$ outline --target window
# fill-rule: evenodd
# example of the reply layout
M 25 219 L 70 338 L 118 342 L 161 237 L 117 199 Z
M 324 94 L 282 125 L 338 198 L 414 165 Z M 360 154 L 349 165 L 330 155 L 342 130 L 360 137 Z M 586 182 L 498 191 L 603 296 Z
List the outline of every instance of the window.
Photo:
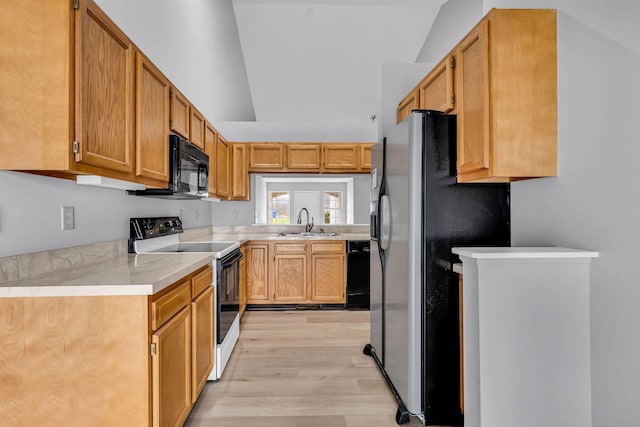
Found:
M 297 224 L 297 218 L 300 213 L 302 225 L 306 223 L 306 214 L 301 208 L 305 208 L 309 213 L 309 223 L 313 222 L 316 226 L 336 224 L 354 224 L 354 177 L 331 177 L 291 176 L 269 176 L 255 175 L 253 179 L 255 199 L 255 224 Z M 366 186 L 370 180 L 365 175 Z
M 342 193 L 343 192 L 333 191 L 330 192 L 324 192 L 323 203 L 323 224 L 343 224 Z
M 275 191 L 271 191 L 269 194 L 269 211 L 268 223 L 273 224 L 290 224 L 290 196 L 289 192 Z

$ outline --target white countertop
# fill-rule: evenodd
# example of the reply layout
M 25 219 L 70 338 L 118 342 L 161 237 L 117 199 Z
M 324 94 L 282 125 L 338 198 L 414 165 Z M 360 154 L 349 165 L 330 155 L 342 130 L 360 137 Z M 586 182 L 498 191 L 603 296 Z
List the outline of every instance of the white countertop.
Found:
M 212 262 L 213 258 L 210 254 L 195 254 L 182 253 L 178 254 L 131 254 L 115 256 L 96 263 L 54 271 L 31 278 L 16 280 L 0 284 L 0 297 L 87 296 L 142 295 L 151 295 L 158 292 L 187 275 Z
M 594 258 L 599 256 L 598 252 L 583 250 L 558 247 L 454 247 L 451 252 L 458 255 L 477 259 L 506 259 L 559 258 Z
M 370 240 L 370 235 L 367 233 L 341 233 L 337 236 L 316 236 L 312 237 L 306 236 L 278 236 L 277 233 L 216 233 L 206 236 L 200 236 L 194 239 L 189 239 L 189 241 L 199 241 L 203 242 L 208 241 L 239 241 L 241 244 L 252 240 L 256 240 L 264 241 L 269 240 L 276 241 L 299 240 L 308 240 L 312 241 L 331 240 L 349 241 L 350 240 Z

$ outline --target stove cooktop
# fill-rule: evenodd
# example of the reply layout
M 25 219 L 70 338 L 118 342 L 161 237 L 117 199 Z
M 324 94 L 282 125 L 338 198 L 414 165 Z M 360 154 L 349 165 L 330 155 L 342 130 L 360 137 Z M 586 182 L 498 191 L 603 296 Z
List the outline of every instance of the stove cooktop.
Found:
M 178 252 L 201 253 L 208 253 L 227 252 L 232 250 L 239 245 L 235 242 L 182 242 L 177 244 L 155 249 L 148 252 L 149 253 L 171 253 Z

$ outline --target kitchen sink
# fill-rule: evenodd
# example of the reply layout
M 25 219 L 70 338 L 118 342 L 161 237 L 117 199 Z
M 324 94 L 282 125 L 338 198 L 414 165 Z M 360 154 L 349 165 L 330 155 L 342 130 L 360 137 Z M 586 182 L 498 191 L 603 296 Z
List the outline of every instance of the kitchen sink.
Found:
M 333 237 L 340 236 L 340 233 L 330 232 L 329 233 L 323 232 L 282 232 L 277 235 L 279 237 L 305 237 L 309 238 L 322 237 Z

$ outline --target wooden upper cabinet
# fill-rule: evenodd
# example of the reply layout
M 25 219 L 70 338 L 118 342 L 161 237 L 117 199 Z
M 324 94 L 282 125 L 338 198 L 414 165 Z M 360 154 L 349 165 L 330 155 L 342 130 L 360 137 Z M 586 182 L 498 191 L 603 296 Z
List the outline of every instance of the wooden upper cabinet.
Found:
M 249 169 L 252 171 L 282 171 L 285 165 L 284 160 L 284 148 L 282 143 L 251 143 L 249 150 Z
M 216 193 L 219 198 L 226 199 L 230 198 L 231 187 L 230 189 L 231 181 L 231 174 L 230 176 L 231 168 L 231 149 L 229 144 L 219 133 L 218 135 L 216 154 L 216 178 L 217 184 L 216 189 Z
M 412 110 L 419 108 L 420 103 L 420 94 L 417 88 L 414 88 L 399 104 L 397 110 L 397 123 L 399 123 L 410 114 Z
M 231 146 L 231 193 L 230 198 L 233 200 L 249 200 L 250 196 L 250 176 L 247 168 L 248 166 L 247 154 L 248 150 L 248 144 L 244 143 L 233 143 Z
M 452 55 L 448 55 L 418 84 L 419 96 L 419 108 L 440 111 L 446 114 L 455 108 L 454 83 L 454 77 L 455 57 Z
M 197 110 L 192 106 L 190 108 L 190 136 L 189 141 L 204 151 L 205 145 L 205 119 L 203 115 Z
M 329 172 L 341 172 L 346 173 L 358 169 L 358 146 L 355 144 L 325 144 L 323 147 L 323 170 Z
M 457 46 L 458 70 L 460 76 L 458 88 L 460 103 L 458 110 L 458 155 L 457 165 L 459 177 L 471 173 L 480 173 L 488 175 L 490 139 L 489 130 L 490 107 L 489 102 L 489 74 L 488 37 L 489 25 L 488 21 L 483 21 Z
M 292 171 L 311 172 L 319 172 L 321 167 L 321 144 L 286 144 L 286 160 L 287 158 L 286 167 L 287 169 Z
M 214 127 L 210 123 L 206 122 L 205 125 L 204 135 L 205 147 L 204 151 L 209 157 L 209 171 L 208 192 L 211 197 L 215 197 L 217 193 L 217 133 Z
M 136 147 L 136 175 L 153 179 L 165 184 L 168 182 L 169 166 L 169 146 L 168 142 L 169 128 L 169 82 L 159 70 L 140 52 L 136 52 L 136 119 L 135 123 Z
M 174 87 L 170 87 L 170 130 L 188 140 L 190 137 L 190 102 Z
M 365 172 L 369 172 L 372 164 L 371 160 L 371 156 L 372 144 L 359 144 L 358 149 L 359 147 L 358 160 L 358 170 Z
M 76 106 L 75 135 L 80 147 L 75 159 L 78 163 L 129 174 L 133 173 L 134 144 L 133 119 L 134 92 L 133 88 L 134 68 L 134 47 L 125 34 L 91 0 L 81 1 L 80 19 L 76 20 L 76 61 L 75 100 Z
M 557 34 L 556 11 L 549 9 L 492 9 L 455 49 L 458 134 L 458 182 L 507 182 L 520 179 L 557 175 Z

